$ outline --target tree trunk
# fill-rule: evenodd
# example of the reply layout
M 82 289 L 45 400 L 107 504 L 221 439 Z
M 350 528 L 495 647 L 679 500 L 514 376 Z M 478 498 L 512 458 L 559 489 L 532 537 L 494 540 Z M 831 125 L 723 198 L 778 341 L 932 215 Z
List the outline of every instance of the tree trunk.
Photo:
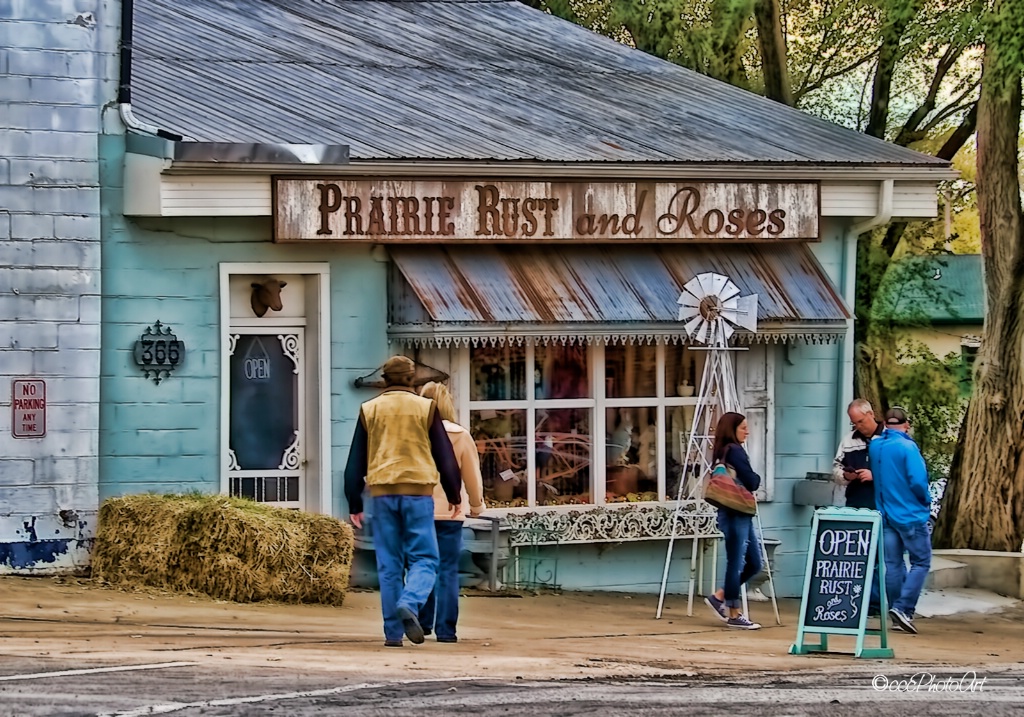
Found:
M 1019 552 L 1024 535 L 1024 305 L 1024 226 L 1017 169 L 1017 150 L 1021 111 L 1022 42 L 1019 19 L 1011 13 L 1012 0 L 996 0 L 986 37 L 978 118 L 978 175 L 977 188 L 986 290 L 986 308 L 983 341 L 976 363 L 973 398 L 962 438 L 962 463 L 952 472 L 946 489 L 952 508 L 943 508 L 938 532 L 945 545 L 962 548 Z
M 933 543 L 935 547 L 944 548 L 953 548 L 952 532 L 954 523 L 953 517 L 959 514 L 960 510 L 959 501 L 961 493 L 955 485 L 952 476 L 961 476 L 962 470 L 966 432 L 970 414 L 969 405 L 958 432 L 957 444 L 954 451 L 950 468 L 950 474 L 942 500 L 940 514 L 933 533 Z
M 897 63 L 901 55 L 901 43 L 907 27 L 920 10 L 921 0 L 909 0 L 905 3 L 892 3 L 883 21 L 882 34 L 872 88 L 871 106 L 865 133 L 878 138 L 884 138 L 888 119 L 891 89 Z
M 711 7 L 712 21 L 712 39 L 708 62 L 708 72 L 710 76 L 740 87 L 746 87 L 748 83 L 742 61 L 744 34 L 750 26 L 754 7 L 754 0 L 715 0 Z
M 756 0 L 754 9 L 757 28 L 766 96 L 776 101 L 791 106 L 795 105 L 790 81 L 779 0 Z
M 854 380 L 854 396 L 866 400 L 870 403 L 878 420 L 881 421 L 888 406 L 885 389 L 882 380 L 882 372 L 876 359 L 875 350 L 867 344 L 857 343 L 854 360 L 855 371 Z

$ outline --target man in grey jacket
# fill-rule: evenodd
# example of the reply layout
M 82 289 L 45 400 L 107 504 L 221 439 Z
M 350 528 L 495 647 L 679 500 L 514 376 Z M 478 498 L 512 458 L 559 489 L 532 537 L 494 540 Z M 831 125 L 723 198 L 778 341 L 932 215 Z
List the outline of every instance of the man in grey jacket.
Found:
M 876 420 L 871 404 L 863 399 L 856 399 L 849 404 L 847 412 L 854 430 L 843 437 L 834 460 L 832 473 L 836 483 L 845 487 L 846 507 L 872 509 L 876 507 L 874 482 L 869 462 L 868 443 L 883 432 L 885 426 Z
M 882 433 L 885 426 L 876 420 L 871 404 L 866 399 L 855 399 L 849 405 L 847 411 L 853 430 L 844 436 L 838 448 L 833 465 L 833 477 L 836 483 L 845 487 L 846 507 L 876 510 L 875 485 L 869 459 L 869 443 Z M 872 583 L 868 609 L 869 615 L 878 615 L 880 611 L 880 594 L 881 588 L 876 570 Z

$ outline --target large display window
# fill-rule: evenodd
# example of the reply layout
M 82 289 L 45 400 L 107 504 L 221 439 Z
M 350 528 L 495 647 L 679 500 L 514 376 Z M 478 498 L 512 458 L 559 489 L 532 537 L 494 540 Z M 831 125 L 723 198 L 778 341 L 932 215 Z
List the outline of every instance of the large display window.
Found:
M 699 462 L 689 443 L 706 351 L 681 344 L 577 344 L 552 341 L 546 344 L 506 343 L 465 348 L 469 360 L 463 359 L 468 375 L 459 377 L 469 427 L 480 453 L 487 506 L 495 508 L 612 504 L 676 499 L 680 481 L 698 477 Z M 759 439 L 749 447 L 763 452 L 768 442 Z M 757 360 L 764 361 L 765 347 L 754 347 Z M 752 456 L 754 464 L 765 465 L 764 455 Z

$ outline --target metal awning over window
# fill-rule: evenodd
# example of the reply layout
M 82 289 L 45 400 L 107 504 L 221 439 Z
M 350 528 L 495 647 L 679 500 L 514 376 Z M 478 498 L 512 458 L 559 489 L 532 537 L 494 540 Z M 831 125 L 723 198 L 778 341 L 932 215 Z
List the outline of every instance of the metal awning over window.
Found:
M 393 340 L 420 346 L 473 344 L 498 341 L 677 342 L 686 339 L 676 303 L 685 283 L 704 271 L 725 274 L 746 294 L 758 294 L 758 334 L 739 331 L 733 339 L 741 342 L 803 340 L 828 343 L 844 333 L 849 312 L 812 253 L 804 244 L 720 245 L 469 245 L 389 246 L 393 261 L 389 285 L 389 336 Z

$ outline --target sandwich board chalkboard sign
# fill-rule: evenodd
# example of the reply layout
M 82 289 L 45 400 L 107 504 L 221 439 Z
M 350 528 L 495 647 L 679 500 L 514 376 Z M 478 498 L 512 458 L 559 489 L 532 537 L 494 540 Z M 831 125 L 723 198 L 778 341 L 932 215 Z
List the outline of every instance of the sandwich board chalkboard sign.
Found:
M 893 658 L 893 651 L 887 644 L 887 622 L 888 606 L 884 588 L 885 580 L 881 517 L 875 510 L 845 508 L 823 508 L 814 512 L 796 643 L 790 647 L 790 654 L 807 654 L 828 651 L 828 634 L 856 636 L 855 657 L 876 658 Z M 867 615 L 872 585 L 876 578 L 875 565 L 879 584 L 881 621 L 880 630 L 867 630 Z M 877 648 L 864 648 L 865 635 L 879 635 L 881 645 Z M 820 642 L 812 645 L 805 642 L 806 634 L 820 634 Z

